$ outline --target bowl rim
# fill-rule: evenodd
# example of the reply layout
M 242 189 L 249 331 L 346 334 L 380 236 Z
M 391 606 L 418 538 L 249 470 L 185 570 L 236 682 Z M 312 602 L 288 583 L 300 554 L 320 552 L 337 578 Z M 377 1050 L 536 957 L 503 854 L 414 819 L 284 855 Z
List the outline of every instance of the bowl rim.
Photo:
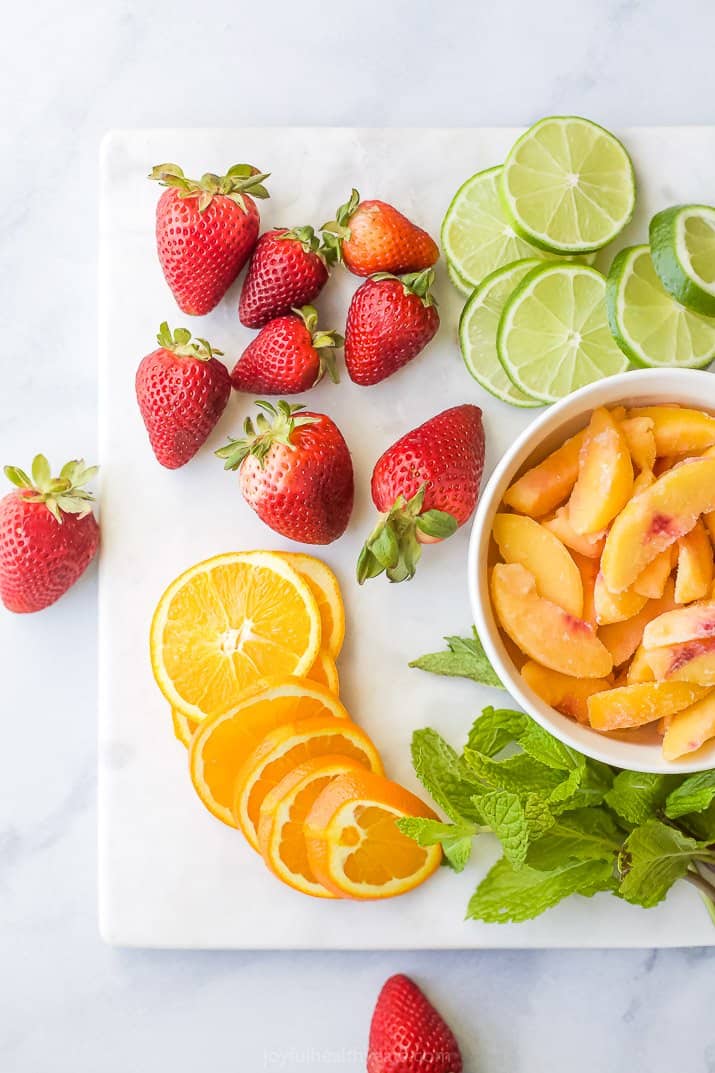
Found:
M 508 484 L 548 437 L 553 437 L 555 445 L 585 425 L 590 412 L 598 406 L 661 404 L 680 402 L 698 409 L 711 409 L 702 403 L 714 394 L 715 380 L 712 373 L 703 370 L 647 368 L 628 371 L 586 385 L 549 407 L 523 430 L 497 463 L 482 492 L 472 524 L 467 555 L 468 589 L 473 618 L 481 643 L 507 693 L 528 714 L 557 739 L 591 758 L 619 768 L 658 774 L 693 773 L 715 767 L 715 739 L 688 758 L 672 761 L 665 760 L 659 745 L 624 741 L 608 737 L 561 714 L 541 700 L 525 683 L 506 652 L 495 622 L 488 590 L 486 560 L 493 519 Z M 571 425 L 559 441 L 559 430 Z

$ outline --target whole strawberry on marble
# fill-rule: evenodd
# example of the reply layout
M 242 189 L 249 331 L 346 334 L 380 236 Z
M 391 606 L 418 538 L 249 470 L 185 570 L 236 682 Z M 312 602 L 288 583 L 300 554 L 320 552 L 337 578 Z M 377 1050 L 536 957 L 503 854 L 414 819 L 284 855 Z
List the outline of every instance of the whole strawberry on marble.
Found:
M 7 609 L 17 613 L 27 613 L 41 610 L 58 600 L 82 575 L 96 554 L 99 544 L 100 530 L 92 511 L 93 495 L 84 487 L 97 473 L 97 467 L 87 467 L 82 459 L 66 463 L 56 478 L 52 477 L 49 463 L 43 455 L 36 455 L 30 475 L 18 467 L 6 466 L 4 472 L 16 489 L 0 499 L 0 598 Z
M 450 536 L 471 516 L 477 501 L 483 469 L 485 444 L 481 410 L 476 405 L 464 404 L 444 411 L 407 433 L 383 453 L 375 464 L 371 481 L 372 500 L 382 517 L 363 547 L 356 566 L 359 584 L 384 572 L 392 583 L 408 580 L 414 576 L 423 544 L 438 542 Z
M 419 272 L 434 265 L 439 257 L 439 248 L 430 235 L 389 204 L 379 200 L 361 201 L 358 191 L 353 188 L 349 200 L 337 210 L 335 219 L 323 225 L 324 241 L 334 249 L 336 257 L 355 275 L 368 276 L 378 272 L 386 272 L 398 274 Z
M 334 351 L 344 343 L 341 335 L 334 331 L 318 330 L 318 314 L 313 306 L 305 306 L 284 316 L 277 317 L 266 324 L 245 350 L 232 370 L 231 381 L 236 391 L 273 395 L 297 394 L 307 390 L 319 382 L 327 371 L 334 383 L 338 381 Z
M 413 981 L 404 975 L 399 974 L 387 979 L 378 997 L 370 1028 L 367 1062 L 367 1073 L 462 1073 L 463 1065 L 459 1047 L 453 1033 L 440 1014 Z
M 274 318 L 289 314 L 294 309 L 312 303 L 321 291 L 329 277 L 329 265 L 334 259 L 334 251 L 322 245 L 313 228 L 306 226 L 289 229 L 279 228 L 266 232 L 260 237 L 254 250 L 242 288 L 239 305 L 239 318 L 246 327 L 260 328 Z
M 160 198 L 156 209 L 156 237 L 159 260 L 166 280 L 182 312 L 192 315 L 202 315 L 211 311 L 221 300 L 248 260 L 256 244 L 260 223 L 260 215 L 254 199 L 269 197 L 263 182 L 269 175 L 247 164 L 233 165 L 223 177 L 208 172 L 198 180 L 188 179 L 178 165 L 169 163 L 155 166 L 149 177 L 167 188 Z
M 157 336 L 159 347 L 144 358 L 138 367 L 135 384 L 138 404 L 155 456 L 162 466 L 173 470 L 182 466 L 194 456 L 206 440 L 224 411 L 230 395 L 231 385 L 228 370 L 218 358 L 222 353 L 203 339 L 193 340 L 188 329 L 179 328 L 172 332 L 164 321 Z
M 264 401 L 256 402 L 261 410 L 254 423 L 250 417 L 244 423 L 244 437 L 230 441 L 215 454 L 224 461 L 224 469 L 238 469 L 241 491 L 245 500 L 269 527 L 289 539 L 308 544 L 327 544 L 337 539 L 346 529 L 353 506 L 354 484 L 351 455 L 342 435 L 332 420 L 323 414 L 304 411 L 302 405 L 290 404 L 282 400 L 275 405 Z

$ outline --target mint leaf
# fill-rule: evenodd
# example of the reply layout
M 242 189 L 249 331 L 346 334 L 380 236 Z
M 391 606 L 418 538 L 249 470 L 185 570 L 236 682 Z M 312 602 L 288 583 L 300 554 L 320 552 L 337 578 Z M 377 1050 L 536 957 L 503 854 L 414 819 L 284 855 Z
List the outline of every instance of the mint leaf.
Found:
M 527 864 L 540 870 L 550 870 L 557 867 L 567 860 L 607 860 L 613 863 L 623 841 L 623 834 L 607 811 L 600 808 L 586 808 L 567 813 L 557 818 L 547 832 L 528 849 Z
M 522 797 L 529 793 L 535 793 L 548 796 L 562 780 L 560 773 L 549 768 L 523 753 L 498 761 L 472 749 L 464 748 L 464 759 L 470 770 L 482 781 L 497 789 L 507 790 Z
M 524 729 L 528 718 L 524 713 L 508 709 L 495 709 L 491 706 L 484 708 L 481 715 L 474 722 L 469 732 L 467 747 L 491 757 L 496 755 L 508 745 L 518 740 Z
M 605 801 L 617 814 L 629 823 L 641 824 L 656 814 L 663 805 L 668 794 L 680 777 L 668 776 L 641 772 L 621 771 L 614 780 L 612 787 L 605 795 Z
M 413 733 L 411 749 L 413 765 L 418 778 L 440 808 L 455 822 L 472 821 L 476 823 L 482 822 L 472 799 L 480 790 L 478 781 L 452 747 L 433 729 L 426 728 Z
M 715 801 L 706 810 L 700 813 L 690 813 L 680 818 L 679 825 L 685 828 L 697 838 L 707 843 L 715 843 Z
M 555 823 L 555 818 L 548 803 L 539 794 L 529 793 L 524 800 L 524 810 L 532 840 L 540 837 Z
M 654 819 L 650 819 L 629 834 L 619 855 L 618 866 L 622 877 L 618 893 L 629 902 L 649 908 L 663 900 L 673 883 L 685 876 L 694 857 L 702 849 L 702 845 L 679 830 Z
M 614 773 L 607 765 L 589 758 L 584 758 L 585 769 L 581 773 L 578 787 L 573 795 L 565 801 L 562 810 L 569 809 L 594 807 L 603 803 L 606 794 L 612 787 L 614 780 Z
M 530 831 L 524 808 L 520 799 L 516 794 L 502 790 L 496 790 L 479 797 L 479 807 L 484 819 L 501 842 L 505 856 L 516 868 L 524 862 L 529 844 Z
M 689 813 L 698 813 L 706 811 L 715 799 L 715 769 L 698 773 L 688 778 L 669 794 L 665 802 L 665 812 L 667 816 L 673 819 L 683 816 Z
M 575 861 L 569 860 L 548 871 L 540 871 L 526 865 L 516 869 L 507 858 L 502 858 L 492 868 L 477 888 L 468 905 L 467 918 L 481 920 L 488 923 L 519 922 L 534 918 L 570 895 L 578 893 L 587 896 L 612 888 L 612 866 L 610 862 L 599 860 Z
M 518 738 L 519 743 L 528 755 L 551 768 L 558 770 L 571 771 L 583 765 L 584 760 L 581 754 L 559 741 L 533 720 L 529 718 L 525 723 L 524 727 Z
M 427 818 L 411 817 L 397 819 L 396 824 L 400 831 L 424 847 L 438 844 L 442 846 L 446 860 L 455 871 L 461 872 L 468 862 L 471 852 L 473 840 L 479 829 L 473 824 L 461 823 L 449 824 Z
M 555 805 L 561 805 L 563 809 L 568 808 L 574 797 L 580 788 L 582 782 L 586 774 L 586 766 L 582 759 L 580 765 L 572 770 L 554 789 L 551 793 L 549 800 Z
M 504 688 L 490 663 L 474 627 L 472 638 L 464 638 L 457 636 L 446 637 L 447 650 L 425 655 L 409 663 L 409 667 L 421 669 L 438 675 L 462 677 L 468 678 L 480 684 L 497 688 Z

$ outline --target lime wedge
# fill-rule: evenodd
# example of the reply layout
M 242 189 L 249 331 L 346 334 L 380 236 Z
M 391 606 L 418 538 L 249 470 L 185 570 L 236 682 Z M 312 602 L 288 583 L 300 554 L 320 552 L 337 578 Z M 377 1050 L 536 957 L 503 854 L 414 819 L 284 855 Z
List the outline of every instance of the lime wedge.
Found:
M 675 300 L 699 314 L 715 317 L 715 208 L 702 205 L 681 205 L 669 208 L 655 215 L 650 224 L 651 255 L 656 272 L 663 286 Z
M 461 352 L 468 370 L 477 382 L 498 399 L 516 406 L 525 408 L 541 406 L 542 402 L 524 393 L 511 382 L 498 358 L 496 343 L 499 321 L 505 302 L 527 273 L 542 263 L 538 258 L 527 258 L 513 263 L 497 270 L 488 276 L 474 291 L 464 307 L 459 324 L 459 336 Z
M 625 149 L 615 136 L 591 121 L 576 116 L 555 116 L 540 120 L 525 132 L 514 144 L 504 164 L 501 193 L 515 228 L 523 237 L 539 247 L 553 252 L 576 253 L 599 249 L 616 236 L 631 219 L 635 203 L 635 180 L 631 161 Z
M 527 274 L 506 302 L 499 324 L 497 339 L 498 356 L 511 380 L 523 391 L 544 402 L 554 402 L 586 384 L 626 370 L 629 363 L 614 342 L 608 328 L 605 300 L 606 280 L 597 270 L 580 264 L 555 263 L 537 266 Z
M 715 358 L 715 321 L 706 319 L 678 304 L 663 288 L 655 271 L 648 245 L 626 247 L 615 258 L 608 273 L 607 290 L 607 307 L 610 329 L 622 351 L 638 366 L 703 368 Z

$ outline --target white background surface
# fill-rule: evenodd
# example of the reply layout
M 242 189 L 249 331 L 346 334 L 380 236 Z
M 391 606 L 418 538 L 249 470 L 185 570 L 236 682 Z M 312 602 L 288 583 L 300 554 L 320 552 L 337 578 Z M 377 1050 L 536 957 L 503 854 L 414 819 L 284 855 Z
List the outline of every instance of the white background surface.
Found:
M 709 0 L 639 3 L 619 0 L 485 5 L 416 3 L 242 5 L 216 0 L 209 8 L 181 2 L 83 4 L 42 1 L 5 12 L 0 97 L 5 104 L 0 135 L 0 293 L 3 297 L 2 394 L 0 398 L 0 454 L 23 465 L 40 446 L 55 459 L 96 452 L 95 276 L 97 144 L 108 127 L 301 124 L 459 125 L 521 123 L 553 111 L 581 111 L 609 125 L 713 122 L 713 10 Z M 117 953 L 101 945 L 96 930 L 95 777 L 95 574 L 44 615 L 21 619 L 0 613 L 4 735 L 0 759 L 0 1067 L 3 1073 L 120 1073 L 164 1070 L 338 1069 L 357 1073 L 375 992 L 389 972 L 412 972 L 451 1017 L 463 1043 L 466 1069 L 490 1073 L 585 1073 L 715 1069 L 712 953 L 482 953 L 374 955 Z

